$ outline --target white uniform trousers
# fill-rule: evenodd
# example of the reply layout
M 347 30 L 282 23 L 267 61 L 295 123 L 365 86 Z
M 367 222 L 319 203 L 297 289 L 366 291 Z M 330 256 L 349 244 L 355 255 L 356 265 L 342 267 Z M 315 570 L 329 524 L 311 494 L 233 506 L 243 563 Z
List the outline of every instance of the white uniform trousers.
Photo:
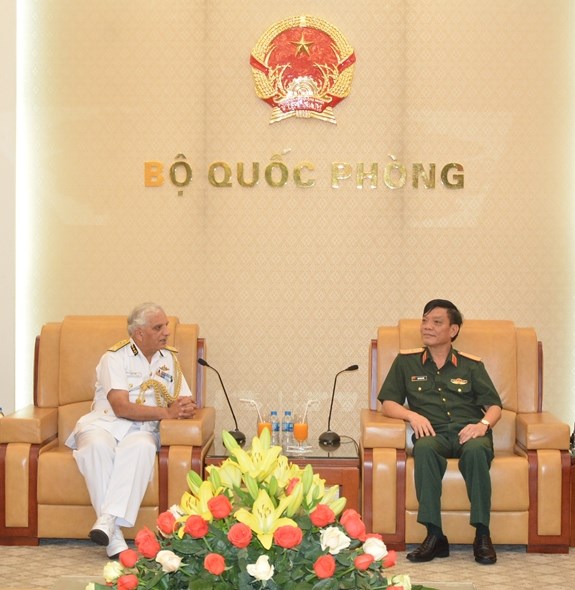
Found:
M 158 443 L 158 434 L 145 431 L 132 431 L 119 441 L 109 432 L 98 427 L 88 428 L 84 431 L 75 434 L 77 449 L 73 453 L 80 471 L 85 479 L 93 507 L 98 517 L 104 514 L 111 514 L 117 518 L 116 525 L 130 527 L 134 526 L 142 500 L 149 482 L 152 478 Z

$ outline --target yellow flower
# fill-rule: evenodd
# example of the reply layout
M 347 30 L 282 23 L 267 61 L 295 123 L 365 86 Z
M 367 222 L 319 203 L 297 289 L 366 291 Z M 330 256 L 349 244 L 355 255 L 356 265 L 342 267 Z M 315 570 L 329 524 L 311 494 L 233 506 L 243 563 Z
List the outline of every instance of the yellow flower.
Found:
M 226 459 L 221 466 L 210 466 L 206 467 L 213 484 L 215 479 L 222 487 L 230 489 L 238 488 L 241 486 L 242 478 L 242 473 L 237 463 L 229 459 Z
M 266 490 L 260 489 L 258 496 L 253 505 L 251 513 L 245 508 L 240 508 L 234 515 L 236 519 L 249 527 L 255 533 L 262 544 L 266 549 L 270 549 L 273 539 L 273 534 L 277 528 L 288 525 L 291 526 L 297 526 L 295 522 L 291 518 L 281 517 L 289 503 L 289 498 L 283 498 L 276 509 Z
M 251 452 L 249 453 L 238 446 L 230 451 L 236 459 L 242 474 L 248 475 L 259 482 L 266 480 L 275 470 L 278 457 L 281 451 L 281 447 L 275 446 L 266 448 L 256 436 L 252 442 Z
M 203 516 L 201 517 L 210 522 L 212 521 L 213 517 L 208 507 L 208 501 L 216 495 L 211 482 L 208 480 L 202 482 L 197 491 L 197 495 L 190 494 L 189 492 L 185 492 L 182 497 L 181 503 L 181 507 L 185 514 L 178 520 L 185 521 L 189 515 L 193 514 Z

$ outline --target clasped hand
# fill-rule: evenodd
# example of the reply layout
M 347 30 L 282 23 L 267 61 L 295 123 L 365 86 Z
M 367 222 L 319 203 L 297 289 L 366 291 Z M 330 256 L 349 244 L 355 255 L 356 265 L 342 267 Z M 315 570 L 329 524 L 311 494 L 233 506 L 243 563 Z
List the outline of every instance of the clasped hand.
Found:
M 170 417 L 176 419 L 181 419 L 192 418 L 195 414 L 197 406 L 195 401 L 193 400 L 191 396 L 180 396 L 170 405 L 169 410 Z

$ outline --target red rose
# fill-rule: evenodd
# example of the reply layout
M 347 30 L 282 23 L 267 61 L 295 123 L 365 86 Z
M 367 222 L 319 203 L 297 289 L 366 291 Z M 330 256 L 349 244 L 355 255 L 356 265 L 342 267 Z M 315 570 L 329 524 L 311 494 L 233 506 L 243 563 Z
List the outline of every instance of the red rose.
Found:
M 209 525 L 207 521 L 198 515 L 190 515 L 186 521 L 184 529 L 185 532 L 194 538 L 203 538 L 207 534 L 209 529 Z
M 137 576 L 133 574 L 125 575 L 119 577 L 117 581 L 117 590 L 135 590 L 138 585 L 138 580 Z
M 368 569 L 370 565 L 374 562 L 374 557 L 369 554 L 365 553 L 357 556 L 354 561 L 354 564 L 357 569 L 362 571 Z
M 232 510 L 232 506 L 230 500 L 226 496 L 222 495 L 218 495 L 210 499 L 207 504 L 209 509 L 212 514 L 214 518 L 219 519 L 226 518 L 230 514 Z
M 335 515 L 332 509 L 328 505 L 320 503 L 310 514 L 310 519 L 313 525 L 319 527 L 324 527 L 335 522 Z
M 336 568 L 336 564 L 335 560 L 333 556 L 328 554 L 320 556 L 316 561 L 313 566 L 314 570 L 318 578 L 328 578 L 332 577 L 334 573 Z
M 362 541 L 366 541 L 366 530 L 365 525 L 361 519 L 361 517 L 355 510 L 349 509 L 344 512 L 340 520 L 340 522 L 349 536 L 355 539 Z
M 172 512 L 168 511 L 165 511 L 158 516 L 157 521 L 157 526 L 161 533 L 168 535 L 174 533 L 174 527 L 176 519 Z
M 204 562 L 204 568 L 211 574 L 219 576 L 224 572 L 225 568 L 225 560 L 223 556 L 219 554 L 215 553 L 210 553 L 205 556 Z
M 274 533 L 274 541 L 279 546 L 288 549 L 295 547 L 301 543 L 303 538 L 303 534 L 301 529 L 287 524 L 286 526 L 278 527 Z
M 247 547 L 250 543 L 252 539 L 252 532 L 250 528 L 246 525 L 242 523 L 235 523 L 229 530 L 227 535 L 228 539 L 235 547 L 239 548 L 243 548 Z
M 155 558 L 157 554 L 161 549 L 160 544 L 152 531 L 146 527 L 145 527 L 136 534 L 135 543 L 140 554 L 149 559 Z
M 130 568 L 134 567 L 138 559 L 138 555 L 136 551 L 132 549 L 126 549 L 120 553 L 119 560 L 121 564 L 125 567 Z
M 375 533 L 367 533 L 366 535 L 366 539 L 373 538 L 383 541 L 383 537 L 381 534 Z
M 384 568 L 388 568 L 392 567 L 396 564 L 397 560 L 397 554 L 395 550 L 390 550 L 384 558 L 383 557 L 382 563 Z

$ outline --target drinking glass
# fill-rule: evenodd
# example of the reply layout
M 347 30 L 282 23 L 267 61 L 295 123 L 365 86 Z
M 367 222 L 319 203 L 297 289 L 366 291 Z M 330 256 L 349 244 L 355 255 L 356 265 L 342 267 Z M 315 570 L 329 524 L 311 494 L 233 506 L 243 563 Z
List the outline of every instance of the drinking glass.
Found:
M 269 429 L 270 435 L 271 437 L 272 432 L 272 425 L 270 421 L 269 420 L 265 420 L 263 421 L 258 421 L 257 428 L 258 438 L 262 433 L 265 428 Z
M 297 446 L 293 449 L 295 452 L 304 453 L 309 447 L 305 445 L 308 437 L 308 426 L 307 419 L 303 416 L 296 416 L 293 426 L 293 433 L 295 441 L 297 442 Z

